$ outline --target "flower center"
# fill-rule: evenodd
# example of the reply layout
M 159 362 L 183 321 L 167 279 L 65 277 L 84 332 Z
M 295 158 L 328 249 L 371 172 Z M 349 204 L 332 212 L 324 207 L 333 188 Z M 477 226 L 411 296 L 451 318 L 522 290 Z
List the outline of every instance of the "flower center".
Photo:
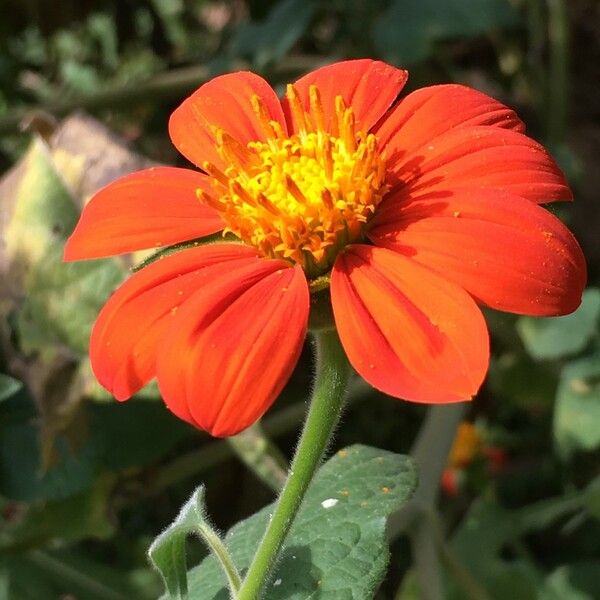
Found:
M 378 150 L 375 135 L 356 130 L 353 108 L 346 107 L 340 95 L 335 99 L 335 113 L 330 131 L 326 131 L 322 106 L 317 86 L 310 86 L 310 111 L 305 113 L 294 85 L 288 85 L 286 94 L 297 133 L 287 137 L 278 122 L 269 120 L 265 107 L 257 96 L 252 97 L 252 105 L 266 134 L 266 141 L 256 141 L 243 145 L 220 129 L 215 130 L 219 156 L 229 165 L 223 172 L 208 162 L 202 166 L 211 175 L 214 194 L 198 190 L 199 198 L 219 211 L 226 224 L 225 232 L 231 232 L 247 243 L 253 245 L 266 256 L 282 258 L 301 265 L 310 277 L 317 277 L 330 269 L 337 254 L 342 247 L 361 238 L 364 226 L 387 190 L 384 183 L 385 159 Z

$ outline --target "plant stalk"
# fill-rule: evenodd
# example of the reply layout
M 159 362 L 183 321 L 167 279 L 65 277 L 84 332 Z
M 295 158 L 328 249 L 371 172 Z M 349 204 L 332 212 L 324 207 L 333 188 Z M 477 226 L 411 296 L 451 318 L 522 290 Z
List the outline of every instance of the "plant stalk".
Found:
M 275 508 L 269 525 L 237 595 L 237 600 L 258 600 L 265 584 L 268 579 L 289 530 L 299 509 L 308 487 L 328 445 L 342 410 L 348 381 L 351 370 L 335 330 L 322 330 L 316 333 L 317 376 L 308 413 L 297 449 L 284 487 Z
M 212 528 L 203 523 L 198 526 L 198 533 L 203 540 L 209 547 L 211 551 L 217 558 L 227 578 L 230 591 L 235 599 L 241 584 L 241 578 L 225 544 Z

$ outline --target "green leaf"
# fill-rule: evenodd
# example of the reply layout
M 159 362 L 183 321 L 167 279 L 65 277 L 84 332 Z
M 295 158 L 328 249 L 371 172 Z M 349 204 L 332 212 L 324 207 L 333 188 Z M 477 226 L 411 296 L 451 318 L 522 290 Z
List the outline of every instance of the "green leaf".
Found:
M 149 550 L 149 556 L 155 567 L 159 570 L 169 594 L 170 598 L 183 599 L 187 598 L 187 570 L 185 550 L 186 535 L 193 533 L 199 534 L 214 553 L 215 559 L 220 561 L 223 571 L 227 574 L 231 589 L 235 590 L 239 589 L 240 581 L 239 575 L 229 556 L 229 553 L 217 534 L 207 521 L 204 503 L 204 487 L 200 486 L 195 491 L 192 496 L 182 508 L 176 520 L 161 534 L 154 541 Z
M 284 0 L 277 3 L 264 21 L 260 23 L 251 23 L 240 25 L 232 42 L 232 50 L 234 54 L 252 57 L 255 66 L 260 69 L 281 59 L 303 34 L 306 30 L 319 4 L 313 0 Z
M 196 430 L 185 423 L 173 418 L 162 402 L 139 398 L 135 398 L 124 404 L 114 402 L 88 405 L 85 409 L 88 436 L 84 435 L 80 445 L 75 448 L 69 444 L 63 435 L 57 435 L 56 442 L 57 457 L 48 470 L 44 471 L 41 464 L 39 416 L 32 400 L 22 389 L 17 395 L 0 404 L 0 493 L 11 499 L 30 501 L 63 499 L 88 489 L 101 467 L 116 471 L 150 465 L 170 451 L 181 441 L 197 434 Z
M 600 314 L 600 289 L 590 288 L 584 292 L 581 306 L 573 313 L 564 317 L 550 318 L 536 318 L 524 317 L 520 318 L 517 324 L 517 329 L 528 352 L 534 359 L 556 359 L 575 354 L 585 349 L 596 333 Z
M 548 576 L 538 596 L 538 600 L 594 600 L 600 597 L 600 579 L 598 575 L 600 572 L 600 562 L 594 562 L 590 561 L 560 566 Z
M 10 499 L 29 501 L 59 499 L 76 494 L 90 487 L 95 473 L 95 450 L 89 443 L 82 448 L 74 450 L 62 436 L 58 436 L 55 444 L 57 460 L 46 472 L 42 470 L 40 455 L 39 430 L 39 417 L 30 397 L 23 390 L 0 405 L 0 493 Z
M 323 600 L 365 600 L 373 596 L 384 575 L 389 556 L 385 532 L 387 517 L 402 506 L 411 496 L 417 484 L 416 467 L 410 458 L 370 447 L 355 445 L 339 452 L 321 467 L 309 489 L 286 542 L 265 596 L 271 600 L 305 600 L 313 596 Z M 267 525 L 274 506 L 270 505 L 232 528 L 225 539 L 238 568 L 242 571 L 248 567 Z M 189 573 L 190 597 L 214 600 L 227 598 L 224 578 L 214 557 L 209 557 Z
M 598 476 L 590 482 L 586 489 L 585 498 L 585 507 L 591 516 L 600 521 L 600 476 Z
M 554 419 L 554 437 L 559 452 L 564 458 L 568 458 L 576 451 L 590 451 L 600 447 L 600 429 L 597 425 L 600 421 L 600 352 L 570 363 L 563 369 L 557 395 Z
M 522 409 L 542 414 L 550 411 L 556 391 L 557 381 L 556 369 L 551 369 L 548 364 L 536 362 L 524 352 L 516 352 L 510 351 L 492 358 L 488 378 L 488 384 L 493 393 L 498 399 Z
M 69 552 L 62 550 L 34 550 L 26 554 L 7 556 L 4 562 L 9 576 L 9 593 L 8 598 L 18 600 L 30 600 L 68 598 L 74 597 L 83 600 L 145 600 L 157 597 L 157 582 L 151 579 L 152 574 L 147 568 L 143 574 L 138 571 L 125 571 L 95 560 L 85 557 L 80 547 L 77 552 Z
M 12 202 L 13 206 L 4 207 L 8 215 L 4 236 L 6 241 L 6 258 L 10 265 L 8 273 L 9 285 L 25 297 L 17 312 L 17 328 L 22 349 L 27 353 L 37 351 L 44 352 L 50 346 L 64 346 L 86 355 L 90 330 L 100 308 L 108 296 L 125 276 L 125 266 L 117 260 L 92 261 L 65 264 L 62 259 L 64 243 L 77 222 L 79 211 L 66 182 L 82 170 L 82 157 L 62 155 L 60 173 L 48 147 L 40 140 L 34 139 L 21 166 L 23 172 L 12 192 L 6 192 L 4 202 Z
M 376 22 L 373 38 L 376 47 L 383 58 L 395 63 L 406 65 L 424 60 L 432 54 L 437 41 L 455 37 L 473 37 L 492 30 L 514 26 L 518 21 L 518 14 L 507 0 L 472 0 L 468 2 L 461 0 L 447 0 L 443 2 L 436 0 L 395 0 Z
M 42 350 L 49 345 L 60 345 L 68 347 L 81 355 L 86 355 L 92 325 L 106 299 L 122 280 L 125 274 L 125 269 L 114 260 L 102 261 L 89 261 L 66 264 L 62 262 L 62 244 L 47 251 L 44 260 L 33 267 L 26 282 L 27 296 L 18 317 L 17 324 L 24 351 L 28 353 L 37 350 Z
M 0 547 L 4 550 L 25 549 L 42 545 L 55 541 L 63 543 L 87 537 L 93 537 L 97 539 L 105 539 L 114 533 L 114 528 L 108 517 L 108 499 L 114 488 L 115 478 L 110 475 L 98 479 L 90 490 L 63 500 L 58 500 L 36 504 L 30 507 L 22 520 L 10 523 L 4 527 L 0 541 Z
M 474 502 L 454 534 L 451 543 L 451 551 L 476 580 L 483 584 L 493 600 L 504 600 L 509 597 L 515 600 L 528 600 L 536 597 L 542 586 L 542 575 L 538 567 L 525 557 L 517 560 L 506 558 L 504 550 L 508 546 L 513 546 L 525 535 L 548 528 L 557 521 L 584 510 L 592 512 L 592 505 L 598 502 L 598 482 L 592 482 L 584 489 L 560 496 L 544 499 L 515 510 L 508 510 L 499 505 L 495 500 L 480 498 Z M 451 600 L 461 600 L 465 597 L 461 590 L 449 595 Z M 542 600 L 561 600 L 572 596 L 548 596 Z M 548 580 L 543 588 L 548 587 Z
M 89 407 L 92 430 L 91 441 L 103 466 L 111 470 L 121 470 L 133 467 L 148 466 L 162 457 L 183 439 L 197 436 L 197 431 L 186 423 L 174 418 L 162 401 L 146 400 L 135 398 L 126 403 L 111 402 L 106 404 L 95 404 Z
M 23 166 L 23 174 L 14 192 L 14 206 L 4 232 L 6 247 L 6 257 L 19 267 L 18 272 L 27 271 L 32 265 L 43 261 L 48 250 L 58 243 L 62 244 L 67 235 L 74 227 L 78 218 L 78 211 L 69 191 L 66 186 L 62 177 L 56 171 L 47 147 L 41 140 L 35 139 L 28 150 Z
M 4 401 L 12 396 L 20 390 L 22 386 L 21 382 L 7 375 L 0 373 L 0 402 Z
M 473 504 L 451 540 L 451 551 L 470 573 L 486 590 L 493 600 L 504 600 L 508 597 L 515 600 L 528 600 L 535 597 L 538 575 L 533 565 L 522 560 L 508 561 L 502 557 L 502 548 L 510 541 L 517 539 L 520 532 L 518 520 L 514 514 L 500 506 L 494 501 L 478 499 Z M 451 600 L 464 598 L 463 592 L 456 590 L 455 594 L 451 595 Z

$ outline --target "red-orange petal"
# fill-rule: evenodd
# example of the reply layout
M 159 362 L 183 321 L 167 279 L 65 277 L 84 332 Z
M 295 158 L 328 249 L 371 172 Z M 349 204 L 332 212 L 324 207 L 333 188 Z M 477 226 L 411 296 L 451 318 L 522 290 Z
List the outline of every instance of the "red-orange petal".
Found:
M 537 203 L 572 199 L 572 193 L 562 172 L 543 146 L 518 131 L 488 126 L 462 126 L 450 130 L 431 140 L 414 152 L 404 154 L 399 148 L 387 158 L 387 167 L 389 176 L 388 181 L 400 189 L 404 197 L 411 195 L 468 186 L 485 187 L 505 190 Z
M 221 168 L 229 166 L 221 158 L 216 150 L 215 132 L 219 127 L 245 146 L 249 141 L 266 140 L 266 134 L 252 106 L 252 96 L 259 96 L 270 120 L 278 121 L 286 132 L 285 120 L 279 99 L 269 84 L 259 76 L 250 72 L 236 72 L 217 77 L 206 83 L 184 101 L 172 114 L 169 121 L 169 134 L 176 148 L 190 161 L 201 168 L 205 160 Z
M 380 147 L 385 150 L 393 163 L 424 148 L 445 132 L 459 127 L 478 126 L 492 126 L 524 132 L 525 127 L 514 111 L 489 96 L 472 88 L 456 84 L 446 84 L 425 87 L 415 91 L 400 100 L 378 125 L 375 131 Z
M 67 241 L 64 252 L 64 259 L 68 261 L 103 257 L 172 244 L 208 235 L 223 229 L 224 224 L 217 211 L 199 202 L 196 195 L 197 188 L 211 190 L 207 176 L 191 170 L 167 167 L 156 167 L 129 174 L 109 184 L 94 195 L 85 207 L 74 231 Z
M 316 85 L 319 90 L 323 108 L 325 125 L 330 131 L 332 122 L 335 117 L 335 98 L 340 95 L 347 106 L 353 107 L 357 130 L 369 131 L 379 120 L 396 99 L 408 79 L 408 72 L 379 61 L 361 59 L 340 62 L 317 69 L 297 80 L 294 85 L 306 112 L 310 110 L 309 89 L 311 85 Z M 282 102 L 290 132 L 294 130 L 294 125 L 286 98 Z
M 331 275 L 331 292 L 334 315 L 340 338 L 352 365 L 362 377 L 376 388 L 393 396 L 416 402 L 441 403 L 467 400 L 477 393 L 487 370 L 489 355 L 488 333 L 483 316 L 471 297 L 459 287 L 407 257 L 388 249 L 361 245 L 348 246 L 338 257 Z
M 375 244 L 391 248 L 436 271 L 468 291 L 479 301 L 497 309 L 516 313 L 543 316 L 566 314 L 578 308 L 586 281 L 586 264 L 581 249 L 570 231 L 550 212 L 522 198 L 501 190 L 466 188 L 443 193 L 438 192 L 416 197 L 405 203 L 388 204 L 373 220 L 369 236 Z
M 157 375 L 159 386 L 167 405 L 173 409 L 185 405 L 196 425 L 218 437 L 233 435 L 248 427 L 263 415 L 279 394 L 290 376 L 299 356 L 306 333 L 309 308 L 309 295 L 307 281 L 300 267 L 292 267 L 284 261 L 264 259 L 242 277 L 225 269 L 220 276 L 195 294 L 179 313 L 158 354 Z
M 90 343 L 90 357 L 93 370 L 99 382 L 119 400 L 126 400 L 154 377 L 157 348 L 163 346 L 165 336 L 174 326 L 176 315 L 198 289 L 204 288 L 224 272 L 241 273 L 248 269 L 254 269 L 263 262 L 254 250 L 241 244 L 214 244 L 185 250 L 156 261 L 130 277 L 109 299 L 101 311 L 93 328 Z M 172 409 L 183 419 L 192 421 L 183 405 Z

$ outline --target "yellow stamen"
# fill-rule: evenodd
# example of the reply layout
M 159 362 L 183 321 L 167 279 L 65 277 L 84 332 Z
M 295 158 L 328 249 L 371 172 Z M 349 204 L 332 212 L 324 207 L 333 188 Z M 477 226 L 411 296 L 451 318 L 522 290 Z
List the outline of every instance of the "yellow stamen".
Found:
M 255 155 L 234 138 L 221 129 L 217 129 L 216 134 L 217 150 L 222 159 L 238 170 L 242 170 L 251 165 L 255 160 Z
M 220 170 L 216 167 L 207 161 L 202 164 L 202 168 L 214 179 L 226 187 L 228 184 L 229 180 L 225 174 Z
M 354 152 L 356 149 L 356 143 L 355 120 L 352 109 L 347 109 L 345 112 L 342 120 L 343 128 L 340 132 L 340 137 L 343 137 L 347 152 Z
M 324 189 L 321 194 L 321 197 L 324 204 L 329 210 L 333 210 L 335 206 L 332 194 L 331 193 L 328 189 Z
M 206 204 L 219 211 L 223 211 L 223 204 L 201 189 L 197 189 L 196 194 L 198 198 L 202 203 Z
M 346 111 L 346 106 L 344 101 L 341 96 L 336 96 L 335 101 L 335 105 L 336 117 L 335 123 L 337 126 L 337 130 L 334 130 L 334 135 L 342 136 L 343 129 L 343 121 Z
M 298 186 L 292 178 L 286 174 L 285 179 L 287 190 L 296 200 L 298 203 L 302 204 L 306 203 L 306 198 Z
M 251 105 L 260 122 L 264 132 L 267 137 L 279 137 L 277 132 L 273 126 L 276 122 L 270 120 L 267 110 L 262 100 L 257 95 L 253 95 L 251 99 Z
M 289 105 L 294 123 L 298 131 L 306 131 L 306 115 L 304 111 L 297 91 L 293 84 L 287 84 L 286 95 Z
M 309 97 L 310 101 L 311 113 L 314 119 L 315 125 L 317 130 L 324 131 L 325 127 L 324 114 L 319 92 L 317 86 L 311 85 L 309 88 Z
M 238 180 L 234 180 L 230 182 L 230 189 L 233 195 L 237 196 L 243 202 L 253 207 L 256 207 L 257 203 L 256 201 L 244 187 L 243 188 L 241 184 Z
M 279 212 L 276 206 L 266 197 L 264 193 L 260 192 L 257 197 L 257 202 L 269 212 L 274 216 L 278 216 Z
M 202 166 L 211 177 L 214 193 L 209 194 L 202 190 L 197 191 L 198 198 L 218 210 L 226 224 L 226 229 L 267 256 L 282 258 L 301 265 L 311 278 L 318 277 L 330 269 L 337 254 L 344 245 L 360 240 L 366 223 L 388 189 L 384 182 L 385 160 L 378 148 L 375 135 L 357 132 L 354 114 L 339 95 L 336 100 L 329 132 L 319 91 L 315 85 L 309 87 L 309 113 L 304 110 L 297 90 L 290 84 L 286 93 L 296 133 L 288 137 L 279 123 L 271 120 L 263 102 L 255 95 L 250 101 L 264 133 L 264 139 L 250 142 L 245 146 L 220 129 L 215 130 L 218 155 L 229 164 L 223 171 L 208 162 Z

